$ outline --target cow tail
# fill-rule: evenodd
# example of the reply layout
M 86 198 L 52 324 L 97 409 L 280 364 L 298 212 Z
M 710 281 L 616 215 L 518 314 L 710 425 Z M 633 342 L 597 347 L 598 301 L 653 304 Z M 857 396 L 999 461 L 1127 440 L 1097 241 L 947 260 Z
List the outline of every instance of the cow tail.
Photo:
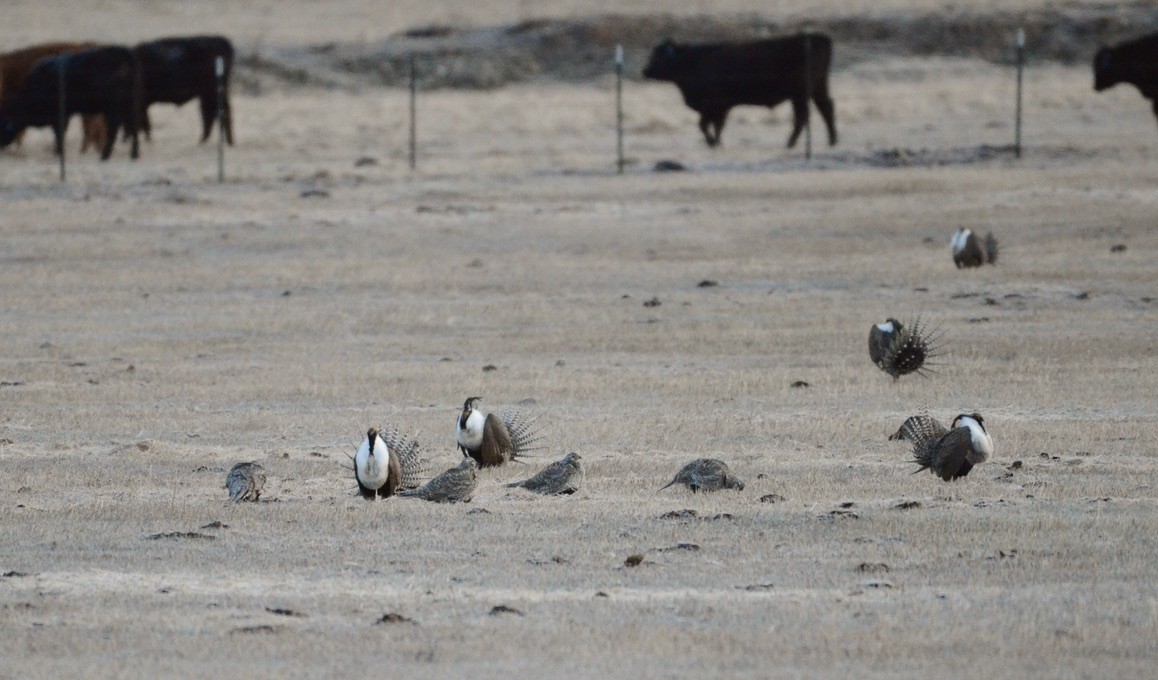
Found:
M 142 68 L 139 57 L 135 50 L 131 51 L 133 63 L 132 99 L 133 107 L 132 123 L 134 131 L 139 131 L 141 124 L 141 110 L 144 99 L 143 78 Z
M 132 145 L 132 157 L 136 158 L 139 153 L 139 135 L 141 127 L 141 117 L 144 98 L 143 71 L 139 57 L 135 49 L 130 49 L 132 73 L 131 94 L 130 98 L 132 108 L 128 123 L 131 127 Z

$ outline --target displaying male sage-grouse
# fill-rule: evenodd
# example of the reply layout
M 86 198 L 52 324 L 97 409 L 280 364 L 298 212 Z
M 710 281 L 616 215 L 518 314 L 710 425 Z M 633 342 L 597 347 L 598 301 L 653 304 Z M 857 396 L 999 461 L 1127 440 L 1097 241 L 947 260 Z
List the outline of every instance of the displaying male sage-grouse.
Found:
M 250 501 L 255 502 L 259 500 L 263 488 L 266 481 L 266 477 L 263 467 L 255 462 L 243 462 L 233 466 L 228 473 L 225 485 L 229 492 L 230 500 L 234 502 Z
M 531 478 L 518 482 L 507 484 L 510 488 L 524 488 L 533 492 L 548 495 L 573 494 L 581 487 L 585 479 L 585 471 L 581 456 L 573 451 L 561 460 L 552 463 Z
M 924 374 L 929 360 L 940 355 L 938 342 L 944 332 L 938 329 L 930 330 L 923 325 L 919 317 L 907 326 L 890 317 L 883 323 L 873 325 L 870 329 L 868 347 L 871 360 L 884 372 L 896 379 L 904 375 L 915 372 Z
M 477 485 L 477 462 L 471 458 L 465 458 L 458 466 L 447 470 L 416 489 L 406 489 L 398 492 L 399 497 L 412 497 L 440 503 L 470 502 Z
M 726 463 L 720 460 L 701 458 L 689 463 L 679 470 L 671 482 L 660 489 L 661 491 L 677 483 L 685 485 L 694 492 L 702 491 L 709 492 L 726 488 L 731 489 L 744 490 L 744 483 L 732 473 Z
M 401 489 L 413 488 L 419 485 L 421 476 L 425 471 L 425 463 L 420 456 L 420 449 L 417 441 L 402 434 L 395 428 L 381 432 L 371 427 L 353 459 L 355 476 L 359 492 L 367 500 L 391 496 Z
M 983 241 L 970 229 L 961 227 L 951 240 L 951 250 L 954 262 L 957 268 L 966 268 L 979 267 L 986 263 L 996 264 L 998 257 L 998 242 L 991 232 L 986 235 Z
M 537 418 L 526 419 L 519 410 L 504 412 L 502 418 L 482 410 L 476 406 L 482 397 L 470 397 L 465 402 L 457 422 L 456 439 L 460 449 L 464 455 L 474 459 L 482 467 L 498 466 L 510 461 L 535 448 L 535 444 L 542 439 L 541 429 L 535 426 Z
M 917 472 L 927 469 L 947 481 L 966 476 L 974 466 L 986 461 L 993 454 L 993 442 L 985 428 L 981 413 L 960 414 L 953 420 L 951 428 L 946 428 L 935 419 L 927 415 L 918 415 L 908 418 L 896 433 L 890 436 L 889 440 L 904 440 L 912 443 L 915 462 L 920 466 Z

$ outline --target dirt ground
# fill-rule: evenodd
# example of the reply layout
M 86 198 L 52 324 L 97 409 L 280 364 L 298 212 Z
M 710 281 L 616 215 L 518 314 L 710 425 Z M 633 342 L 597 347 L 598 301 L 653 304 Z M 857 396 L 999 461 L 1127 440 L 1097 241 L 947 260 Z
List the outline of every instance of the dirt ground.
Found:
M 814 159 L 786 149 L 790 111 L 735 110 L 718 149 L 708 150 L 672 86 L 632 83 L 625 89 L 627 170 L 615 175 L 613 83 L 516 85 L 492 91 L 434 91 L 419 99 L 419 170 L 408 171 L 405 92 L 301 89 L 235 97 L 237 146 L 227 151 L 227 183 L 217 184 L 215 146 L 198 146 L 196 109 L 153 108 L 154 138 L 135 164 L 121 145 L 107 164 L 78 154 L 75 122 L 63 186 L 42 129 L 0 160 L 0 677 L 405 676 L 548 677 L 1144 677 L 1158 660 L 1158 455 L 1158 354 L 1158 138 L 1153 113 L 1133 88 L 1093 94 L 1088 69 L 1038 63 L 1028 74 L 1024 158 L 1011 156 L 1013 78 L 1006 68 L 963 59 L 876 59 L 832 74 L 841 144 L 830 150 L 817 129 Z M 472 504 L 445 506 L 398 498 L 369 504 L 356 497 L 348 460 L 368 426 L 395 424 L 418 435 L 438 472 L 457 463 L 453 424 L 464 398 L 476 394 L 497 411 L 521 401 L 548 426 L 547 446 L 527 465 L 484 471 Z M 904 446 L 886 439 L 907 416 L 925 410 L 941 419 L 982 412 L 997 447 L 994 459 L 953 484 L 917 473 Z M 946 352 L 931 375 L 893 381 L 869 362 L 865 340 L 873 322 L 919 316 L 944 330 Z M 587 461 L 586 488 L 570 498 L 546 498 L 503 487 L 572 450 Z M 702 495 L 663 486 L 686 461 L 722 457 L 747 488 Z M 947 244 L 958 225 L 996 234 L 1003 248 L 997 266 L 956 271 Z M 242 460 L 259 460 L 270 476 L 262 503 L 229 505 L 224 471 Z M 214 27 L 216 3 L 107 3 L 114 11 L 160 12 L 180 5 Z M 684 163 L 688 172 L 653 173 L 664 158 Z

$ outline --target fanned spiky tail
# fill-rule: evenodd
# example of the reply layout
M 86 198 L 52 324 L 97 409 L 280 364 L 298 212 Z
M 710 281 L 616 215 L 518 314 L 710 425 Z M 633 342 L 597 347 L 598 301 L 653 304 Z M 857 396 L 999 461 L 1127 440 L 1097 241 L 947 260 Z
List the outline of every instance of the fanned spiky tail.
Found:
M 544 427 L 537 424 L 541 416 L 526 417 L 522 411 L 518 409 L 504 411 L 502 418 L 503 423 L 507 429 L 512 446 L 511 460 L 513 460 L 529 452 L 546 448 L 541 443 L 545 437 Z
M 889 437 L 889 440 L 900 440 L 912 442 L 914 460 L 920 466 L 916 472 L 922 471 L 931 467 L 936 444 L 950 431 L 935 419 L 927 415 L 923 414 L 909 417 L 902 425 L 898 431 Z
M 423 458 L 421 448 L 416 438 L 399 430 L 396 425 L 378 429 L 378 434 L 386 444 L 391 453 L 397 456 L 402 469 L 400 484 L 401 489 L 414 488 L 420 486 L 427 477 L 431 466 L 430 459 Z
M 918 317 L 911 322 L 902 326 L 892 337 L 881 363 L 881 368 L 895 379 L 907 374 L 915 372 L 925 375 L 932 370 L 928 368 L 931 359 L 941 356 L 942 345 L 940 343 L 945 331 L 939 328 L 930 328 Z
M 990 265 L 995 265 L 997 261 L 999 253 L 998 241 L 990 231 L 986 236 L 983 244 L 986 260 Z

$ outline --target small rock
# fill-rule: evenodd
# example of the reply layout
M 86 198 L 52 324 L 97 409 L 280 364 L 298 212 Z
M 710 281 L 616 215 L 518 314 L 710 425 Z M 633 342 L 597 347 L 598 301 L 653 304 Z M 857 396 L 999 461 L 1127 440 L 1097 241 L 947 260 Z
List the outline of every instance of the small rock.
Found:
M 215 536 L 193 532 L 186 532 L 173 531 L 169 532 L 164 532 L 147 536 L 145 540 L 178 539 L 188 539 L 215 540 Z
M 685 165 L 675 160 L 668 159 L 664 159 L 657 162 L 654 167 L 654 172 L 680 172 L 688 170 Z
M 1005 469 L 1010 470 L 1017 470 L 1023 468 L 1023 462 L 1020 460 L 1015 460 Z
M 833 521 L 837 519 L 859 519 L 859 514 L 851 510 L 837 509 L 819 516 L 821 520 Z
M 780 494 L 775 493 L 771 493 L 760 497 L 759 501 L 763 503 L 776 503 L 785 501 L 785 497 Z
M 519 610 L 506 605 L 496 605 L 489 613 L 490 616 L 495 616 L 503 614 L 515 614 L 519 616 L 524 616 L 524 614 Z
M 307 615 L 290 609 L 282 608 L 272 608 L 266 607 L 265 610 L 271 614 L 299 618 L 306 618 Z
M 377 159 L 373 157 L 367 156 L 362 156 L 355 160 L 354 165 L 356 167 L 364 167 L 377 165 L 378 163 Z
M 899 509 L 914 509 L 922 507 L 922 503 L 918 501 L 912 500 L 914 501 L 903 501 L 895 505 L 894 508 Z
M 375 625 L 383 624 L 402 623 L 407 623 L 417 625 L 417 622 L 410 618 L 397 613 L 387 613 L 375 621 Z
M 884 563 L 877 563 L 861 562 L 856 568 L 856 570 L 862 573 L 886 573 L 890 571 L 890 567 Z
M 702 288 L 715 287 L 719 285 L 718 281 L 709 279 L 705 279 L 700 281 L 697 285 L 697 287 Z
M 629 567 L 629 568 L 638 566 L 643 563 L 644 556 L 640 554 L 636 554 L 628 557 L 624 562 L 624 566 Z
M 697 544 L 693 543 L 678 543 L 677 545 L 665 548 L 658 549 L 658 552 L 687 551 L 692 552 L 700 551 L 701 547 Z
M 652 308 L 660 306 L 662 304 L 658 297 L 654 297 L 646 301 L 642 304 L 646 308 Z
M 487 509 L 479 507 L 480 508 L 475 508 L 471 510 L 466 513 L 467 516 L 474 515 L 491 514 Z
M 659 519 L 689 519 L 698 517 L 698 512 L 692 509 L 683 509 L 685 510 L 670 511 L 660 516 Z
M 483 366 L 482 369 L 483 372 L 492 372 L 497 370 L 497 366 L 492 364 L 488 364 Z
M 1110 249 L 1110 253 L 1119 253 L 1127 251 L 1127 246 L 1124 244 L 1114 244 Z
M 201 526 L 200 529 L 225 529 L 229 528 L 229 525 L 217 520 Z
M 329 198 L 330 194 L 328 191 L 320 189 L 309 189 L 301 192 L 300 195 L 301 198 Z
M 796 388 L 806 388 L 810 387 L 810 383 L 806 381 L 802 380 L 798 380 L 792 383 L 791 382 L 791 387 Z
M 233 629 L 233 633 L 251 634 L 256 633 L 276 633 L 281 631 L 284 627 L 265 624 L 259 625 L 246 626 Z

